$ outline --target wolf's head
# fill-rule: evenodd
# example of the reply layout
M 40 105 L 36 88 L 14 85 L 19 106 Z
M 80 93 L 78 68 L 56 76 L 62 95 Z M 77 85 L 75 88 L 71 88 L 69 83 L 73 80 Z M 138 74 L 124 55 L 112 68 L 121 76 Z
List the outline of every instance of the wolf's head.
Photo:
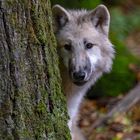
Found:
M 58 48 L 59 54 L 62 59 L 64 64 L 68 70 L 71 80 L 77 85 L 82 85 L 88 81 L 93 77 L 96 77 L 97 73 L 109 72 L 111 68 L 112 64 L 112 59 L 114 55 L 114 50 L 108 38 L 109 26 L 110 21 L 110 17 L 109 13 L 107 9 L 104 5 L 100 5 L 95 9 L 91 11 L 81 10 L 67 10 L 62 7 L 59 5 L 55 5 L 53 8 L 53 12 L 55 24 L 55 32 L 58 44 Z

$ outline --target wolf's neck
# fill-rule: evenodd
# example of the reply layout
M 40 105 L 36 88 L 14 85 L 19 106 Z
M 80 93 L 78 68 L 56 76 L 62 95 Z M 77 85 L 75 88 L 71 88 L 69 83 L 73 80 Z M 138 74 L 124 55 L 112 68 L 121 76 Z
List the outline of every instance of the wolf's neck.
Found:
M 72 118 L 75 117 L 78 112 L 79 106 L 82 101 L 83 98 L 87 91 L 94 83 L 98 77 L 100 77 L 101 74 L 97 73 L 96 77 L 94 77 L 88 82 L 83 86 L 77 86 L 74 84 L 73 83 L 70 78 L 69 75 L 69 74 L 66 68 L 64 68 L 66 67 L 62 65 L 60 68 L 62 80 L 62 84 L 64 92 L 65 96 L 66 94 L 67 102 L 68 112 L 70 117 Z
M 69 76 L 69 74 L 67 70 L 63 64 L 61 66 L 60 64 L 60 69 L 62 80 L 62 87 L 67 100 L 67 105 L 68 111 L 70 118 L 71 118 L 75 116 L 77 112 L 82 99 L 86 92 L 86 91 L 83 87 L 77 86 L 74 84 L 72 82 Z

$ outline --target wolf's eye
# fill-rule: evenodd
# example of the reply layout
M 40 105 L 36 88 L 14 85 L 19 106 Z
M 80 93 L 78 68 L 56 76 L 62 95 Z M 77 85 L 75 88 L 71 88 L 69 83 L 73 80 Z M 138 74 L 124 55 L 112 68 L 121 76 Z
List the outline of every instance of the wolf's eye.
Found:
M 91 49 L 94 45 L 95 44 L 89 43 L 88 43 L 85 45 L 86 49 Z
M 72 47 L 70 44 L 65 44 L 64 47 L 67 51 L 71 51 Z

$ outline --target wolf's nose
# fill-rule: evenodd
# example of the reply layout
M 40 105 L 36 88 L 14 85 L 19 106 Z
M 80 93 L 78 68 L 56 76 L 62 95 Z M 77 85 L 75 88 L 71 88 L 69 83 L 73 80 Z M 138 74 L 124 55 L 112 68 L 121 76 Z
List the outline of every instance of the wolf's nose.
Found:
M 73 74 L 73 78 L 78 81 L 80 81 L 84 80 L 86 75 L 85 72 L 79 71 L 81 72 L 74 72 Z

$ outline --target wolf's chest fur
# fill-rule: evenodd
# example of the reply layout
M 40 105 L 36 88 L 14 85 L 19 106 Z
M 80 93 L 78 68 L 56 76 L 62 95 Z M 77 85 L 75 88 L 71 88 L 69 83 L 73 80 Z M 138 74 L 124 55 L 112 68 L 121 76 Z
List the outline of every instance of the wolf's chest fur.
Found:
M 108 11 L 106 7 L 102 5 L 100 5 L 95 9 L 91 11 L 81 10 L 67 10 L 62 7 L 56 4 L 53 8 L 54 19 L 55 23 L 54 28 L 58 45 L 58 52 L 60 59 L 60 69 L 62 80 L 62 86 L 67 99 L 67 105 L 68 111 L 70 118 L 69 125 L 70 131 L 71 129 L 72 140 L 83 140 L 85 139 L 83 135 L 77 125 L 76 118 L 80 104 L 84 96 L 87 91 L 103 73 L 110 71 L 112 66 L 112 60 L 114 56 L 114 50 L 111 43 L 108 38 L 109 26 L 110 20 L 110 16 Z

